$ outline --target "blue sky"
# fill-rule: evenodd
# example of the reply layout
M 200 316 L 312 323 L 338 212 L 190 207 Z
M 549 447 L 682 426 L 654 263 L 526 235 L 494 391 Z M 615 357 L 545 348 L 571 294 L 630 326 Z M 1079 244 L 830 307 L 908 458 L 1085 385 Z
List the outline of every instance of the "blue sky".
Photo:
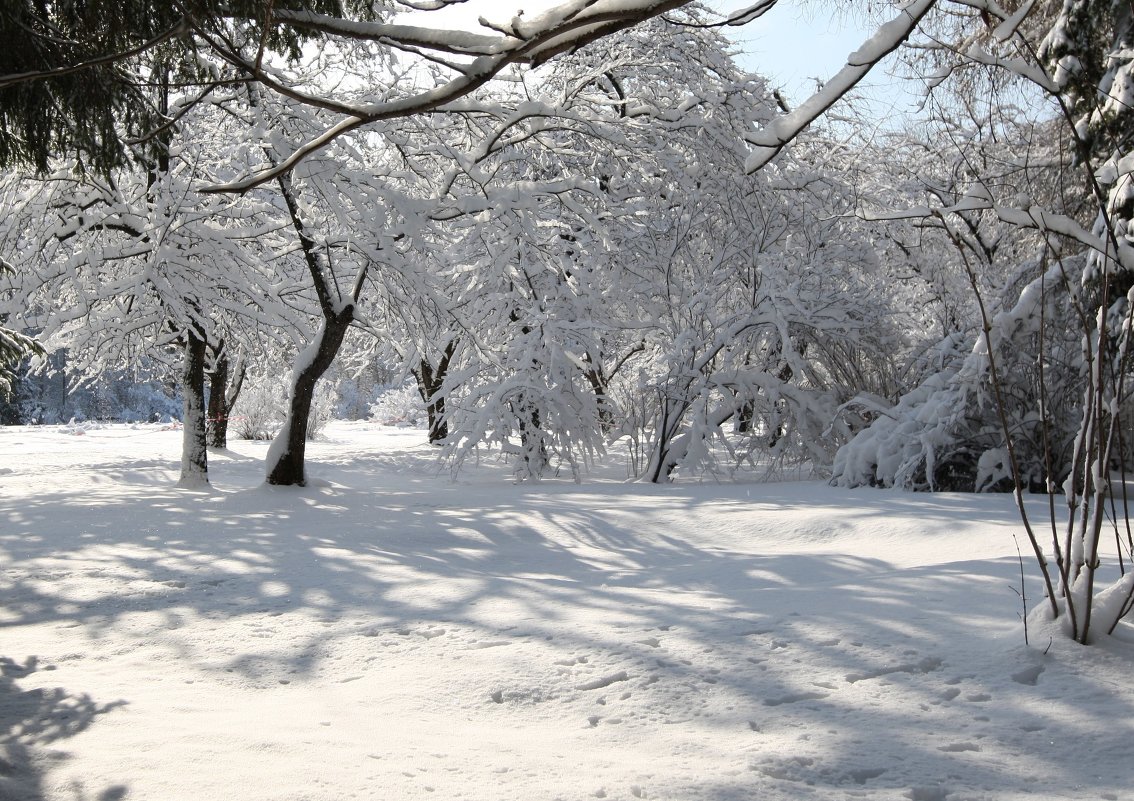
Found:
M 784 89 L 797 101 L 815 88 L 813 78 L 827 79 L 845 65 L 846 57 L 874 32 L 860 19 L 833 16 L 829 11 L 803 9 L 793 3 L 782 2 L 762 17 L 741 28 L 728 30 L 746 55 L 742 60 L 744 67 L 765 76 L 775 85 Z M 728 5 L 721 3 L 722 10 L 730 10 Z
M 847 57 L 875 32 L 878 23 L 867 21 L 860 15 L 832 12 L 830 3 L 812 2 L 804 4 L 782 0 L 771 11 L 748 25 L 727 31 L 743 51 L 740 62 L 744 68 L 768 78 L 772 85 L 783 90 L 790 102 L 798 103 L 806 99 L 816 88 L 815 79 L 826 81 L 845 65 Z M 893 56 L 870 73 L 860 88 L 880 110 L 901 112 L 909 109 L 916 100 L 903 87 L 902 82 L 889 77 L 885 71 Z M 744 0 L 717 0 L 711 6 L 725 14 L 750 4 Z

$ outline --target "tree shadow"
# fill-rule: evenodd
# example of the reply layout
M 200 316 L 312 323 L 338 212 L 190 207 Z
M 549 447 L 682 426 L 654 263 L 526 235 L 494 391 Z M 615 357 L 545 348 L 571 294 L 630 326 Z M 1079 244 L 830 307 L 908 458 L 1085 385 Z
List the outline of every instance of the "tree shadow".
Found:
M 869 491 L 808 493 L 806 486 L 749 493 L 744 487 L 649 487 L 617 485 L 451 485 L 401 457 L 373 457 L 320 469 L 325 478 L 302 490 L 269 488 L 225 489 L 220 470 L 209 494 L 124 483 L 102 498 L 63 491 L 20 500 L 0 541 L 13 569 L 0 627 L 77 623 L 77 638 L 127 637 L 143 615 L 182 669 L 224 681 L 227 673 L 268 688 L 278 681 L 325 681 L 326 666 L 366 641 L 378 666 L 412 649 L 460 650 L 470 664 L 478 646 L 523 645 L 498 651 L 516 662 L 514 684 L 479 690 L 492 713 L 557 696 L 571 715 L 604 694 L 602 681 L 654 696 L 661 725 L 680 725 L 686 713 L 726 696 L 734 711 L 716 707 L 697 722 L 751 738 L 737 754 L 741 778 L 705 778 L 691 796 L 718 799 L 753 797 L 754 787 L 832 787 L 848 793 L 911 787 L 926 799 L 979 787 L 1023 789 L 1027 772 L 1053 765 L 1062 778 L 1051 797 L 1066 797 L 1083 777 L 1077 752 L 1047 745 L 1047 733 L 1063 731 L 1088 744 L 1099 734 L 1099 721 L 1068 718 L 1064 707 L 1044 698 L 1109 691 L 1076 661 L 1018 653 L 977 628 L 999 614 L 1011 622 L 1017 602 L 1009 589 L 1017 569 L 1012 559 L 957 559 L 913 568 L 851 552 L 783 552 L 784 531 L 762 525 L 759 510 L 776 511 L 779 526 L 808 510 L 830 518 L 807 545 L 821 545 L 873 518 L 913 517 L 920 530 L 945 529 L 962 516 L 1011 521 L 1010 504 L 997 512 L 987 498 L 907 496 Z M 794 758 L 759 740 L 777 727 L 815 733 L 816 747 L 801 743 Z M 954 604 L 974 594 L 997 609 L 978 620 L 965 620 Z M 1114 720 L 1134 716 L 1129 693 L 1109 693 Z M 723 523 L 746 531 L 690 536 L 699 526 Z M 596 732 L 614 714 L 594 707 Z M 590 654 L 589 664 L 559 665 L 559 659 Z M 225 625 L 225 642 L 208 639 L 213 626 Z M 66 591 L 70 581 L 86 590 L 81 601 Z M 867 724 L 873 743 L 852 733 Z M 600 620 L 602 625 L 574 626 L 573 619 Z M 1029 712 L 1001 714 L 1017 703 Z M 287 647 L 264 647 L 287 636 Z
M 66 760 L 69 754 L 58 749 L 58 744 L 88 729 L 97 718 L 123 705 L 124 701 L 99 704 L 87 694 L 73 694 L 61 687 L 22 689 L 16 684 L 40 669 L 36 657 L 29 657 L 22 664 L 8 657 L 0 657 L 0 799 L 7 801 L 42 801 L 45 797 L 43 779 L 51 764 Z M 124 785 L 115 785 L 104 790 L 94 797 L 101 801 L 118 801 L 128 795 Z M 82 788 L 73 789 L 77 799 L 85 798 Z

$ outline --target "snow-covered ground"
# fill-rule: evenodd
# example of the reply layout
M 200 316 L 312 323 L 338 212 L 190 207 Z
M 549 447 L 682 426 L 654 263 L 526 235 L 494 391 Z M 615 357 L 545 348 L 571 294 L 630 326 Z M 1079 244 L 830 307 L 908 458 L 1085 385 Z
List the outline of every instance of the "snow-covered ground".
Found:
M 0 799 L 99 801 L 423 799 L 737 799 L 906 799 L 910 801 L 1134 798 L 1134 638 L 1128 626 L 1102 647 L 1080 648 L 1033 626 L 1031 649 L 1023 645 L 1013 504 L 1007 496 L 921 495 L 832 489 L 820 483 L 640 485 L 608 480 L 514 484 L 498 465 L 470 466 L 455 479 L 436 465 L 421 432 L 336 423 L 309 451 L 311 487 L 296 490 L 262 486 L 263 443 L 234 442 L 230 451 L 211 454 L 211 490 L 177 489 L 180 432 L 118 426 L 79 433 L 58 427 L 0 429 Z M 1039 598 L 1028 564 L 1030 600 Z

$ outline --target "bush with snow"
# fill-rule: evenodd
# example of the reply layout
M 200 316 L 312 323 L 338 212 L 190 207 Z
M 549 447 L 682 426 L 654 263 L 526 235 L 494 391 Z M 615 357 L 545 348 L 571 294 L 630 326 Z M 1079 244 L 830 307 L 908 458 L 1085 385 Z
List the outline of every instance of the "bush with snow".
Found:
M 258 377 L 252 380 L 246 380 L 245 386 L 232 411 L 230 421 L 235 433 L 239 438 L 247 440 L 271 440 L 277 434 L 286 414 L 286 396 L 281 392 L 282 384 L 269 382 L 262 377 Z
M 879 405 L 876 398 L 857 398 L 843 408 L 870 412 L 876 419 L 836 453 L 832 471 L 832 483 L 841 487 L 880 486 L 916 490 L 988 491 L 1007 490 L 1011 486 L 997 396 L 999 392 L 1025 485 L 1043 485 L 1049 452 L 1058 481 L 1066 472 L 1080 417 L 1073 411 L 1084 386 L 1075 358 L 1076 336 L 1066 296 L 1058 291 L 1062 283 L 1059 268 L 1053 268 L 1025 285 L 1014 304 L 992 317 L 990 337 L 1000 381 L 998 388 L 992 385 L 988 347 L 983 333 L 949 337 L 935 348 L 936 366 L 924 380 L 889 409 Z M 1047 408 L 1047 424 L 1040 410 Z
M 245 385 L 232 411 L 230 423 L 237 437 L 247 440 L 272 440 L 277 435 L 286 417 L 288 406 L 288 387 L 284 382 L 264 376 L 246 378 Z M 335 408 L 335 387 L 329 383 L 321 382 L 316 386 L 309 415 L 307 436 L 309 440 L 317 439 L 329 421 L 333 419 Z
M 399 386 L 391 386 L 380 390 L 377 399 L 369 406 L 369 419 L 381 425 L 398 426 L 424 427 L 426 419 L 426 411 L 424 403 L 417 388 L 414 384 L 407 383 Z

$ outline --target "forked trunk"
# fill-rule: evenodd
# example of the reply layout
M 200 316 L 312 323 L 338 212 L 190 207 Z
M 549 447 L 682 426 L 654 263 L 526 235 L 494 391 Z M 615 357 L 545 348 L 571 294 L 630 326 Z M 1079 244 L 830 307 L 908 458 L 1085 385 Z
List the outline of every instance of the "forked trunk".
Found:
M 199 486 L 208 484 L 206 425 L 206 414 L 204 392 L 206 349 L 205 341 L 190 328 L 185 331 L 185 360 L 183 374 L 183 444 L 179 486 Z
M 453 339 L 449 341 L 436 368 L 425 358 L 420 358 L 418 370 L 414 373 L 417 380 L 419 393 L 426 407 L 428 422 L 428 437 L 430 444 L 440 445 L 448 436 L 448 424 L 445 414 L 445 400 L 443 389 L 449 365 L 456 351 L 457 340 Z

